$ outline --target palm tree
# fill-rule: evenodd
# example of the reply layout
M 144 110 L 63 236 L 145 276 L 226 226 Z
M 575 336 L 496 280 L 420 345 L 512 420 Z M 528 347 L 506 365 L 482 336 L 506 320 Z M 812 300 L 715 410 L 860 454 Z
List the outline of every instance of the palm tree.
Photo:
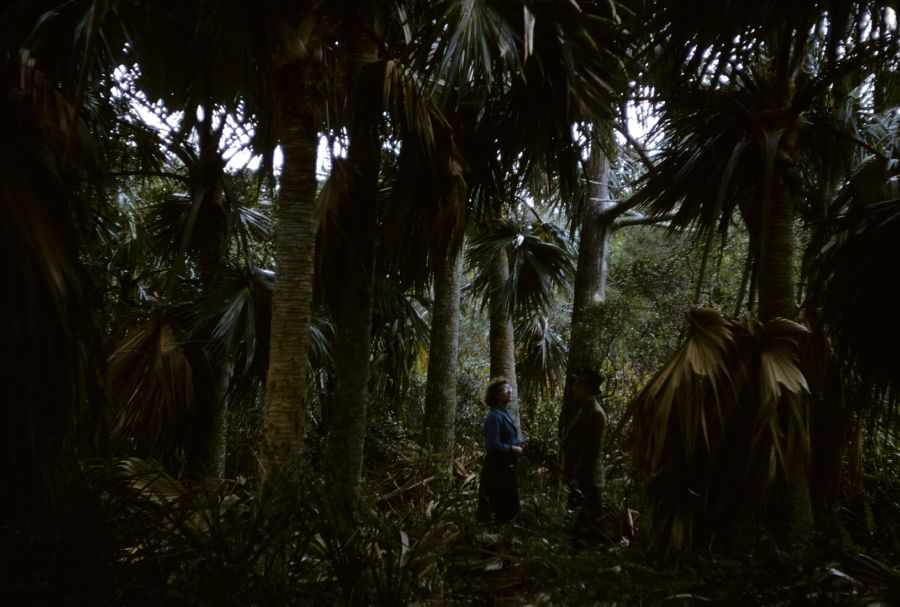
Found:
M 146 50 L 138 55 L 144 76 L 139 83 L 151 92 L 161 87 L 166 99 L 183 91 L 195 91 L 201 102 L 230 108 L 239 101 L 256 123 L 254 146 L 263 152 L 269 168 L 276 144 L 280 144 L 284 156 L 276 214 L 276 265 L 269 360 L 266 385 L 266 404 L 261 463 L 264 476 L 278 470 L 297 471 L 306 433 L 306 381 L 312 302 L 314 236 L 319 222 L 316 211 L 316 158 L 323 105 L 324 43 L 330 32 L 323 25 L 315 3 L 275 3 L 262 12 L 243 3 L 215 3 L 214 7 L 199 3 L 174 3 L 166 14 L 177 16 L 167 29 L 141 32 L 146 35 L 136 42 L 146 41 Z M 171 27 L 186 26 L 185 35 L 173 37 L 180 44 L 172 45 Z M 165 40 L 157 40 L 149 34 L 165 31 Z M 192 57 L 194 61 L 185 63 L 182 57 Z M 175 69 L 186 65 L 184 72 Z
M 275 309 L 272 319 L 275 339 L 271 361 L 263 468 L 295 468 L 305 429 L 304 404 L 312 281 L 316 154 L 318 144 L 320 59 L 315 35 L 326 31 L 312 27 L 315 22 L 312 3 L 301 5 L 276 3 L 263 12 L 242 3 L 177 2 L 152 5 L 123 3 L 117 14 L 127 32 L 108 44 L 124 49 L 122 61 L 138 66 L 135 84 L 153 100 L 160 100 L 169 112 L 183 111 L 183 118 L 167 143 L 176 149 L 188 143 L 192 132 L 200 133 L 200 156 L 190 163 L 190 187 L 193 205 L 187 217 L 166 295 L 171 298 L 187 251 L 201 252 L 201 273 L 209 285 L 224 250 L 211 222 L 202 219 L 226 203 L 236 212 L 223 181 L 220 141 L 226 115 L 247 115 L 255 124 L 254 146 L 264 152 L 269 168 L 276 143 L 282 143 L 285 157 L 280 192 L 278 240 Z
M 423 89 L 416 72 L 393 61 L 390 72 L 391 108 L 391 126 L 400 149 L 396 157 L 389 157 L 383 177 L 384 191 L 389 192 L 384 203 L 377 254 L 380 273 L 396 278 L 400 285 L 420 296 L 430 289 L 433 293 L 428 353 L 423 440 L 437 455 L 441 474 L 449 472 L 453 456 L 458 360 L 462 243 L 467 214 L 464 200 L 466 188 L 464 173 L 466 168 L 447 119 L 437 106 L 436 96 Z
M 606 282 L 608 260 L 614 219 L 607 211 L 612 206 L 609 185 L 610 162 L 606 154 L 601 148 L 599 140 L 595 140 L 591 146 L 587 170 L 588 183 L 584 198 L 576 210 L 579 226 L 578 256 L 573 288 L 573 297 L 569 347 L 563 399 L 559 420 L 560 434 L 569 424 L 574 404 L 572 392 L 576 374 L 586 369 L 599 370 L 602 366 L 594 316 L 605 300 Z
M 347 42 L 343 88 L 347 95 L 347 107 L 341 108 L 343 125 L 347 132 L 347 155 L 345 172 L 335 172 L 331 179 L 342 178 L 347 182 L 341 189 L 342 196 L 328 207 L 334 215 L 334 230 L 323 240 L 334 253 L 327 301 L 335 323 L 334 366 L 334 387 L 326 418 L 328 429 L 325 448 L 326 471 L 338 509 L 354 512 L 359 495 L 362 474 L 368 392 L 371 327 L 372 323 L 377 205 L 377 189 L 381 157 L 380 125 L 382 120 L 379 90 L 383 81 L 383 65 L 380 60 L 378 31 L 381 27 L 382 18 L 372 4 L 349 2 L 344 8 L 342 39 Z
M 814 499 L 826 514 L 845 494 L 848 487 L 856 489 L 862 476 L 861 459 L 852 455 L 864 452 L 865 446 L 874 446 L 896 415 L 896 370 L 880 352 L 881 344 L 888 343 L 897 330 L 891 314 L 885 315 L 896 283 L 884 278 L 892 276 L 896 223 L 896 169 L 890 159 L 897 150 L 897 122 L 894 108 L 876 105 L 876 111 L 865 120 L 859 137 L 869 145 L 866 153 L 860 154 L 848 179 L 834 186 L 832 196 L 822 199 L 813 216 L 816 228 L 804 256 L 803 273 L 807 287 L 802 308 L 815 333 L 804 353 L 804 369 L 816 399 L 816 413 L 812 419 L 814 465 L 811 481 Z M 896 89 L 885 83 L 882 93 L 896 101 Z
M 459 345 L 460 301 L 463 260 L 460 254 L 451 257 L 434 271 L 434 299 L 432 309 L 425 406 L 424 436 L 426 443 L 440 458 L 440 471 L 447 473 L 452 470 L 457 398 L 457 385 Z
M 619 41 L 618 19 L 613 5 L 559 3 L 521 4 L 435 2 L 435 24 L 441 35 L 429 39 L 437 57 L 436 74 L 453 92 L 459 117 L 472 121 L 462 130 L 461 146 L 470 169 L 470 195 L 476 215 L 496 221 L 504 215 L 504 207 L 510 205 L 516 188 L 504 192 L 509 175 L 515 173 L 537 198 L 545 195 L 550 180 L 557 180 L 564 200 L 575 190 L 580 154 L 572 135 L 573 125 L 580 121 L 612 117 L 617 91 L 624 91 L 624 74 L 616 46 Z M 491 375 L 503 375 L 515 381 L 515 342 L 509 308 L 500 302 L 491 302 Z M 498 249 L 492 262 L 493 276 L 490 291 L 499 295 L 509 277 L 509 250 Z M 511 409 L 517 419 L 518 397 L 515 389 Z
M 817 154 L 815 134 L 835 130 L 831 112 L 839 106 L 838 97 L 856 88 L 844 85 L 845 80 L 861 84 L 869 71 L 865 68 L 893 46 L 892 36 L 857 40 L 858 25 L 878 14 L 863 8 L 854 13 L 845 5 L 826 16 L 817 2 L 771 6 L 752 14 L 736 6 L 726 19 L 698 30 L 697 24 L 706 22 L 691 11 L 711 8 L 694 5 L 687 12 L 664 3 L 654 15 L 653 28 L 666 40 L 665 51 L 648 72 L 663 105 L 663 123 L 671 135 L 656 168 L 645 177 L 634 199 L 658 215 L 674 211 L 673 227 L 694 227 L 700 235 L 726 228 L 734 211 L 738 209 L 749 231 L 754 282 L 758 292 L 760 320 L 776 332 L 777 319 L 797 320 L 797 295 L 795 287 L 795 222 L 804 197 L 805 158 Z M 779 434 L 793 438 L 780 446 L 772 442 L 765 448 L 779 452 L 779 487 L 784 499 L 785 536 L 791 544 L 807 539 L 813 525 L 807 476 L 808 410 L 803 395 L 783 385 L 778 408 L 780 419 L 771 429 L 774 441 Z M 796 354 L 779 359 L 786 377 L 795 374 Z M 771 420 L 772 413 L 764 399 L 757 406 L 758 420 Z M 645 448 L 652 435 L 642 435 L 641 448 Z M 643 471 L 653 475 L 657 461 Z M 678 64 L 680 77 L 670 70 Z
M 515 372 L 515 360 L 508 361 L 503 358 L 514 352 L 517 340 L 513 330 L 514 324 L 524 324 L 527 319 L 547 315 L 557 298 L 558 293 L 565 292 L 574 272 L 572 253 L 566 241 L 555 227 L 539 220 L 532 223 L 507 221 L 493 223 L 490 228 L 472 239 L 468 252 L 470 272 L 474 277 L 467 289 L 476 297 L 481 297 L 483 308 L 489 308 L 492 336 L 491 342 L 498 341 L 504 348 L 491 344 L 491 376 L 504 364 L 510 365 Z M 494 325 L 500 323 L 501 339 L 496 339 Z M 503 266 L 499 267 L 498 258 L 502 259 Z

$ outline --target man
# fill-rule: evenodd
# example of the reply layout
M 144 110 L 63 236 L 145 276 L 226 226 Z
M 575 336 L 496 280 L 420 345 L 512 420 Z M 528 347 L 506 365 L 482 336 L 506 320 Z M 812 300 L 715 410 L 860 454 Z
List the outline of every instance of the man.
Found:
M 562 419 L 561 439 L 563 482 L 569 487 L 568 509 L 574 516 L 573 531 L 583 538 L 598 539 L 602 537 L 601 519 L 602 491 L 604 484 L 604 469 L 602 457 L 602 447 L 607 424 L 607 417 L 598 400 L 602 377 L 594 371 L 586 370 L 574 375 L 572 411 L 568 419 Z

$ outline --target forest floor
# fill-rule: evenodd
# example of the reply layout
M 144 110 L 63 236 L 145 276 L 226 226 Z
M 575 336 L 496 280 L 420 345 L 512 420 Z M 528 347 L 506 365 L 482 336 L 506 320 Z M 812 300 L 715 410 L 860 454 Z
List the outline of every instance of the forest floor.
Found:
M 567 532 L 561 524 L 525 519 L 498 529 L 486 529 L 467 538 L 448 553 L 445 600 L 418 603 L 424 605 L 557 606 L 630 606 L 681 605 L 764 606 L 897 605 L 886 589 L 865 585 L 851 575 L 847 557 L 826 544 L 812 549 L 803 563 L 778 551 L 771 542 L 762 542 L 753 549 L 734 550 L 728 555 L 696 550 L 675 558 L 660 558 L 623 538 L 589 543 Z
M 620 507 L 608 511 L 604 540 L 592 542 L 568 529 L 564 496 L 555 477 L 530 474 L 522 477 L 523 513 L 512 523 L 493 528 L 474 522 L 477 490 L 476 459 L 460 471 L 450 494 L 424 492 L 406 504 L 406 512 L 429 510 L 421 504 L 445 503 L 445 511 L 425 527 L 437 538 L 423 554 L 439 555 L 433 563 L 408 565 L 410 577 L 422 576 L 409 582 L 411 605 L 520 606 L 719 606 L 900 606 L 900 571 L 884 563 L 896 564 L 895 524 L 882 514 L 859 518 L 842 507 L 827 532 L 820 530 L 800 557 L 779 549 L 772 537 L 758 532 L 758 537 L 743 542 L 730 537 L 727 549 L 721 537 L 713 544 L 667 556 L 651 549 L 645 522 L 639 512 Z M 611 501 L 623 505 L 623 495 L 620 488 Z M 528 470 L 541 471 L 541 462 L 532 462 Z M 411 520 L 407 515 L 393 518 L 393 522 Z M 434 521 L 446 521 L 446 529 Z M 897 512 L 894 505 L 885 512 Z M 874 512 L 872 507 L 857 510 Z

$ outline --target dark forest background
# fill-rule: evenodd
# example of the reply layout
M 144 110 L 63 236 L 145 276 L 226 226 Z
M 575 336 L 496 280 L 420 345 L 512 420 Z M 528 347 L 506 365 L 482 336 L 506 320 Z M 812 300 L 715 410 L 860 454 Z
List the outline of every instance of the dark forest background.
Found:
M 900 603 L 900 488 L 897 432 L 900 324 L 896 311 L 900 249 L 900 85 L 896 2 L 835 0 L 780 2 L 589 0 L 284 1 L 198 0 L 17 0 L 1 3 L 0 223 L 4 273 L 0 448 L 0 601 L 12 605 L 654 605 L 658 604 L 871 605 Z M 570 534 L 559 470 L 558 425 L 575 373 L 586 368 L 602 374 L 601 402 L 608 415 L 604 541 L 589 544 Z M 487 381 L 507 376 L 515 388 L 511 410 L 526 442 L 519 471 L 524 513 L 510 526 L 488 528 L 474 521 Z

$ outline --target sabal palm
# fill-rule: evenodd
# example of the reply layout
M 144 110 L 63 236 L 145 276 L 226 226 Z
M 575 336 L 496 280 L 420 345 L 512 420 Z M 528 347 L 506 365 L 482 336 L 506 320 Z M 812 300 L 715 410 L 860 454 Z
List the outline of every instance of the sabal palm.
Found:
M 316 151 L 320 121 L 323 45 L 329 30 L 322 27 L 316 3 L 270 3 L 263 11 L 242 2 L 211 3 L 197 2 L 143 6 L 146 23 L 135 24 L 130 50 L 141 71 L 138 83 L 153 98 L 161 98 L 170 110 L 181 109 L 186 113 L 181 132 L 186 137 L 194 124 L 198 107 L 206 117 L 217 107 L 229 111 L 240 109 L 254 122 L 253 146 L 263 153 L 264 161 L 270 169 L 275 145 L 280 143 L 284 154 L 276 227 L 276 271 L 272 335 L 276 335 L 269 358 L 263 468 L 295 466 L 305 431 L 306 366 L 311 313 L 314 237 L 317 221 L 314 210 L 316 191 Z
M 121 62 L 140 65 L 138 85 L 173 111 L 184 110 L 184 118 L 174 140 L 188 139 L 195 125 L 211 117 L 216 108 L 232 111 L 239 108 L 255 122 L 254 144 L 270 160 L 276 142 L 284 143 L 285 159 L 281 183 L 283 221 L 279 221 L 278 274 L 278 291 L 273 322 L 281 345 L 270 366 L 269 399 L 274 403 L 268 414 L 266 455 L 287 466 L 302 439 L 305 419 L 302 404 L 306 392 L 305 375 L 312 283 L 312 251 L 316 218 L 314 214 L 316 155 L 319 128 L 321 37 L 329 33 L 321 25 L 315 3 L 270 3 L 264 12 L 243 2 L 210 3 L 199 1 L 154 4 L 123 2 L 111 7 L 99 1 L 91 4 L 89 31 L 94 41 L 87 45 L 86 56 L 110 59 L 103 51 L 112 50 L 115 61 L 106 61 L 94 75 L 98 82 L 111 83 L 110 71 Z M 207 171 L 218 163 L 201 162 L 194 197 L 197 207 L 203 206 L 201 193 L 219 191 L 216 180 L 222 169 Z M 201 155 L 207 160 L 219 142 L 213 136 Z M 85 10 L 79 3 L 67 3 L 63 16 Z M 62 21 L 58 15 L 45 23 L 53 24 Z
M 543 3 L 537 6 L 524 3 L 462 2 L 440 2 L 433 7 L 440 15 L 434 20 L 444 36 L 432 45 L 436 50 L 435 72 L 450 92 L 463 155 L 470 169 L 468 174 L 470 206 L 481 221 L 500 218 L 513 202 L 518 186 L 507 188 L 513 174 L 537 199 L 546 198 L 553 181 L 563 201 L 569 201 L 578 181 L 580 152 L 571 132 L 574 124 L 585 121 L 601 121 L 612 116 L 620 94 L 624 91 L 623 48 L 614 4 Z M 516 377 L 511 321 L 502 304 L 491 307 L 491 373 Z M 495 278 L 491 291 L 499 293 L 507 278 L 508 250 L 497 250 Z M 515 412 L 518 400 L 514 397 L 511 408 Z
M 548 395 L 558 386 L 565 349 L 549 321 L 550 311 L 561 296 L 567 292 L 574 273 L 574 257 L 567 239 L 558 227 L 541 221 L 527 222 L 504 221 L 495 223 L 471 239 L 467 252 L 469 271 L 474 280 L 465 288 L 473 297 L 481 299 L 482 309 L 495 304 L 507 318 L 512 319 L 515 329 L 515 350 L 520 353 L 518 373 L 523 394 L 534 397 L 541 393 Z M 508 251 L 508 266 L 505 280 L 501 282 L 492 280 L 492 264 L 500 250 Z
M 821 414 L 813 417 L 814 449 L 813 487 L 815 497 L 829 507 L 844 496 L 851 480 L 861 478 L 861 459 L 847 455 L 863 452 L 863 443 L 874 444 L 885 434 L 879 430 L 896 418 L 898 376 L 897 369 L 883 353 L 883 344 L 891 343 L 898 330 L 891 308 L 897 283 L 889 278 L 895 273 L 898 192 L 896 187 L 897 171 L 893 158 L 897 150 L 897 122 L 894 109 L 872 115 L 860 135 L 870 146 L 871 153 L 862 155 L 849 177 L 841 184 L 832 200 L 823 200 L 804 260 L 802 275 L 807 285 L 803 305 L 804 315 L 816 332 L 804 352 L 804 367 L 814 393 L 820 396 L 817 407 Z M 896 91 L 885 85 L 882 96 L 895 99 Z
M 723 538 L 739 537 L 740 524 L 749 516 L 761 510 L 779 470 L 787 466 L 787 459 L 809 449 L 805 424 L 807 384 L 799 368 L 799 341 L 809 330 L 789 320 L 734 322 L 711 309 L 697 308 L 688 313 L 689 336 L 671 361 L 649 382 L 629 408 L 633 434 L 638 443 L 634 453 L 636 467 L 649 476 L 648 495 L 653 519 L 653 542 L 669 551 L 689 549 L 698 541 L 710 541 L 717 535 Z
M 826 17 L 817 2 L 766 6 L 766 10 L 735 22 L 727 19 L 715 27 L 700 31 L 664 2 L 660 26 L 671 45 L 650 71 L 663 103 L 663 128 L 669 129 L 669 138 L 657 165 L 642 182 L 635 199 L 658 214 L 675 211 L 673 226 L 696 228 L 701 235 L 725 228 L 735 210 L 739 210 L 750 234 L 752 259 L 759 300 L 759 317 L 763 322 L 796 318 L 794 225 L 809 192 L 803 185 L 834 178 L 833 174 L 813 176 L 808 171 L 824 164 L 807 161 L 822 153 L 817 145 L 823 133 L 835 134 L 839 123 L 834 116 L 850 94 L 870 73 L 867 66 L 894 46 L 893 34 L 861 41 L 847 34 L 847 24 L 863 22 L 870 16 L 864 8 L 852 14 L 848 5 Z M 807 450 L 801 449 L 784 457 L 784 481 L 790 493 L 787 511 L 795 536 L 807 535 L 811 524 L 806 473 Z M 781 432 L 806 434 L 809 427 L 805 417 L 783 414 Z M 830 168 L 841 168 L 840 154 L 852 145 L 832 148 Z M 796 364 L 784 358 L 783 374 L 795 374 Z M 845 144 L 853 142 L 852 132 L 836 139 Z M 673 76 L 671 61 L 683 63 L 678 74 Z

